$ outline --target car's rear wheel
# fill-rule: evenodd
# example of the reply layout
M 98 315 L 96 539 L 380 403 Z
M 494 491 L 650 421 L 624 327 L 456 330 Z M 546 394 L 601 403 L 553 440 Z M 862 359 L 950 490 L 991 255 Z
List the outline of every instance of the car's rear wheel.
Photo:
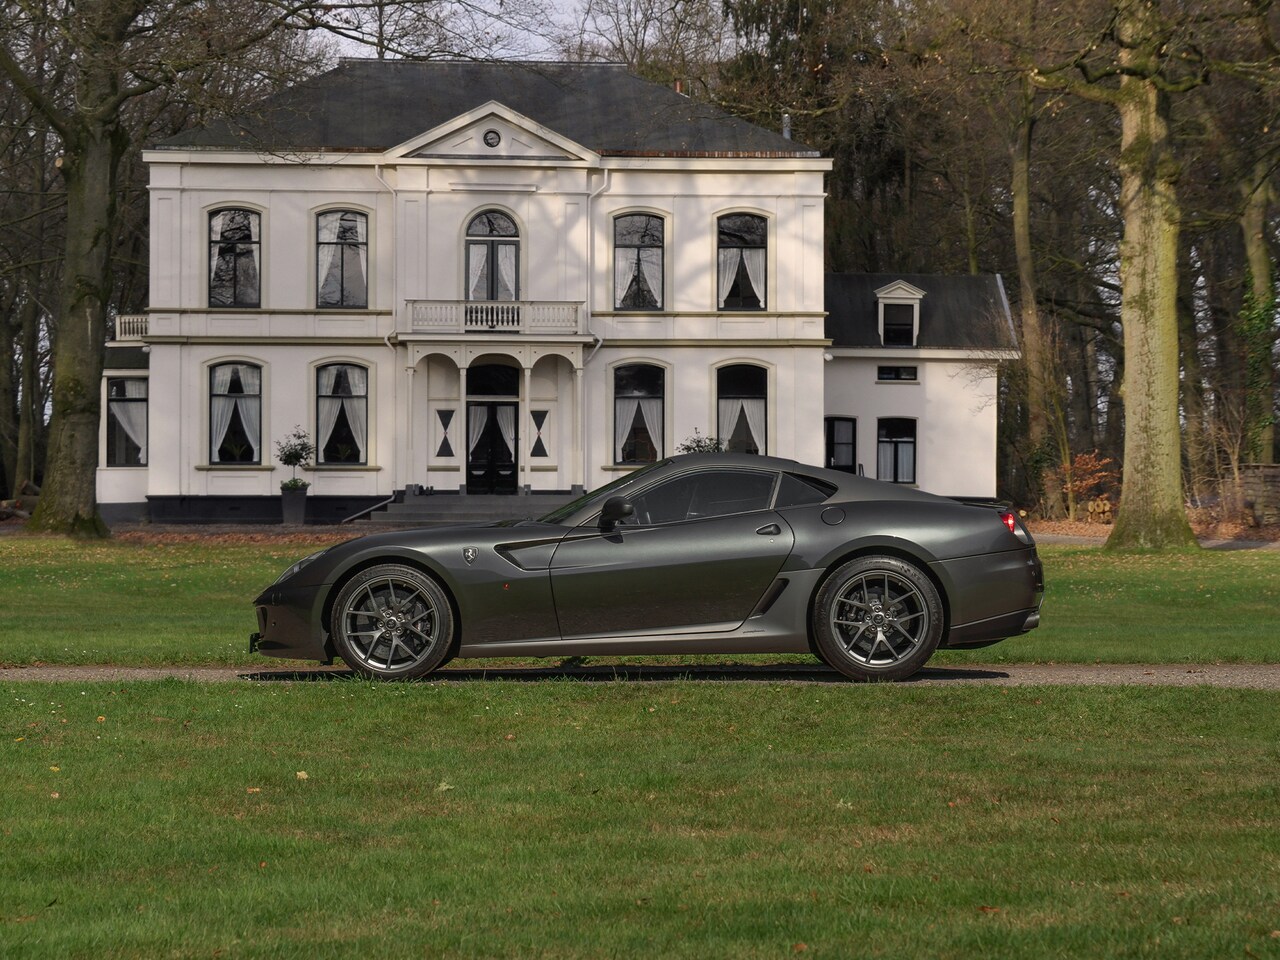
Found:
M 815 639 L 820 659 L 851 678 L 865 680 L 898 680 L 917 672 L 934 652 L 940 640 L 943 626 L 942 604 L 934 583 L 914 565 L 893 556 L 867 556 L 850 561 L 833 572 L 818 593 L 813 613 Z
M 454 636 L 455 624 L 452 608 L 442 588 L 419 570 L 398 564 L 384 564 L 361 571 L 342 588 L 334 603 L 331 619 L 331 633 L 337 652 L 354 671 L 367 677 L 393 679 L 421 677 L 436 669 L 448 659 Z

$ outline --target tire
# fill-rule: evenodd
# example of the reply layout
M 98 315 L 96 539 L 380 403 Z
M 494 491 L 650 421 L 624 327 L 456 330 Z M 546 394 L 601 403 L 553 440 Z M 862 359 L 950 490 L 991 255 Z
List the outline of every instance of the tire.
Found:
M 425 676 L 449 660 L 455 633 L 455 621 L 451 604 L 443 589 L 432 579 L 416 569 L 404 565 L 384 564 L 362 571 L 343 586 L 334 603 L 331 616 L 331 634 L 337 652 L 355 672 L 365 677 L 381 679 L 407 679 Z
M 942 604 L 936 586 L 918 567 L 894 557 L 868 555 L 843 564 L 827 579 L 816 597 L 813 612 L 814 635 L 819 658 L 848 677 L 859 680 L 900 680 L 917 672 L 930 658 L 940 642 L 943 626 Z

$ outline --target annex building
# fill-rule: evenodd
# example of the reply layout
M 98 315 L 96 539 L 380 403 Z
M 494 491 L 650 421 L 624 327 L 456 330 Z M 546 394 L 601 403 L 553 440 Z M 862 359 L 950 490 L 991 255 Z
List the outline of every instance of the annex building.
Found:
M 995 360 L 1016 356 L 1007 303 L 998 277 L 827 276 L 824 269 L 823 180 L 831 162 L 802 145 L 605 64 L 349 61 L 268 101 L 248 117 L 180 135 L 143 152 L 150 174 L 150 294 L 147 314 L 117 317 L 104 375 L 99 500 L 106 518 L 279 520 L 279 484 L 291 474 L 275 460 L 275 443 L 302 426 L 318 449 L 304 470 L 311 519 L 339 520 L 405 489 L 467 495 L 577 492 L 666 455 L 695 434 L 722 437 L 731 449 L 822 463 L 945 494 L 991 496 L 995 493 Z

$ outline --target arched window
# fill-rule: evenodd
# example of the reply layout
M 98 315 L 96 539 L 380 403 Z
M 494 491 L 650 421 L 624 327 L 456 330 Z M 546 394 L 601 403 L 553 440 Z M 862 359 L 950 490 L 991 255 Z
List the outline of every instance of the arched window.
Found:
M 718 218 L 718 273 L 717 290 L 718 308 L 724 310 L 761 310 L 766 308 L 767 272 L 767 248 L 768 226 L 764 217 L 748 214 L 729 214 Z
M 367 415 L 368 372 L 364 367 L 351 364 L 328 364 L 317 369 L 316 393 L 317 403 L 316 411 L 318 464 L 368 464 Z
M 515 222 L 507 215 L 498 211 L 486 211 L 474 217 L 467 226 L 466 237 L 467 299 L 483 301 L 511 301 L 519 299 L 519 234 Z
M 210 307 L 260 307 L 260 279 L 261 259 L 260 214 L 248 209 L 228 208 L 211 212 L 209 216 L 209 262 L 210 266 L 208 302 Z
M 645 214 L 622 215 L 615 219 L 615 310 L 661 310 L 663 305 L 664 237 L 664 222 L 661 217 Z
M 915 420 L 908 418 L 880 418 L 878 422 L 877 459 L 877 479 L 899 483 L 915 484 L 916 480 L 916 447 L 917 425 Z
M 650 364 L 631 364 L 615 367 L 614 374 L 615 419 L 615 462 L 620 463 L 642 463 L 653 462 L 662 457 L 664 448 L 665 386 L 665 371 L 662 367 Z
M 749 364 L 734 364 L 719 368 L 717 375 L 718 413 L 718 434 L 729 452 L 755 454 L 764 454 L 767 449 L 767 372 L 765 368 Z
M 217 464 L 261 464 L 261 367 L 245 363 L 225 363 L 210 368 L 210 418 L 209 422 L 210 462 Z
M 366 308 L 368 303 L 367 286 L 368 251 L 367 215 L 359 211 L 340 210 L 320 213 L 317 217 L 317 308 Z

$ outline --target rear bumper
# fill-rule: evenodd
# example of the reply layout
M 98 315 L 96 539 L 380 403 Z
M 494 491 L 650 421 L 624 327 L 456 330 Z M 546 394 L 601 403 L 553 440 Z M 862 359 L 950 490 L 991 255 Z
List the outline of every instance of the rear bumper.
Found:
M 952 610 L 952 626 L 939 647 L 951 649 L 983 647 L 1009 637 L 1026 633 L 1038 626 L 1045 585 L 1042 564 L 1033 546 L 1023 550 L 943 564 L 957 586 L 963 586 L 953 595 L 967 599 L 964 605 L 957 604 Z

